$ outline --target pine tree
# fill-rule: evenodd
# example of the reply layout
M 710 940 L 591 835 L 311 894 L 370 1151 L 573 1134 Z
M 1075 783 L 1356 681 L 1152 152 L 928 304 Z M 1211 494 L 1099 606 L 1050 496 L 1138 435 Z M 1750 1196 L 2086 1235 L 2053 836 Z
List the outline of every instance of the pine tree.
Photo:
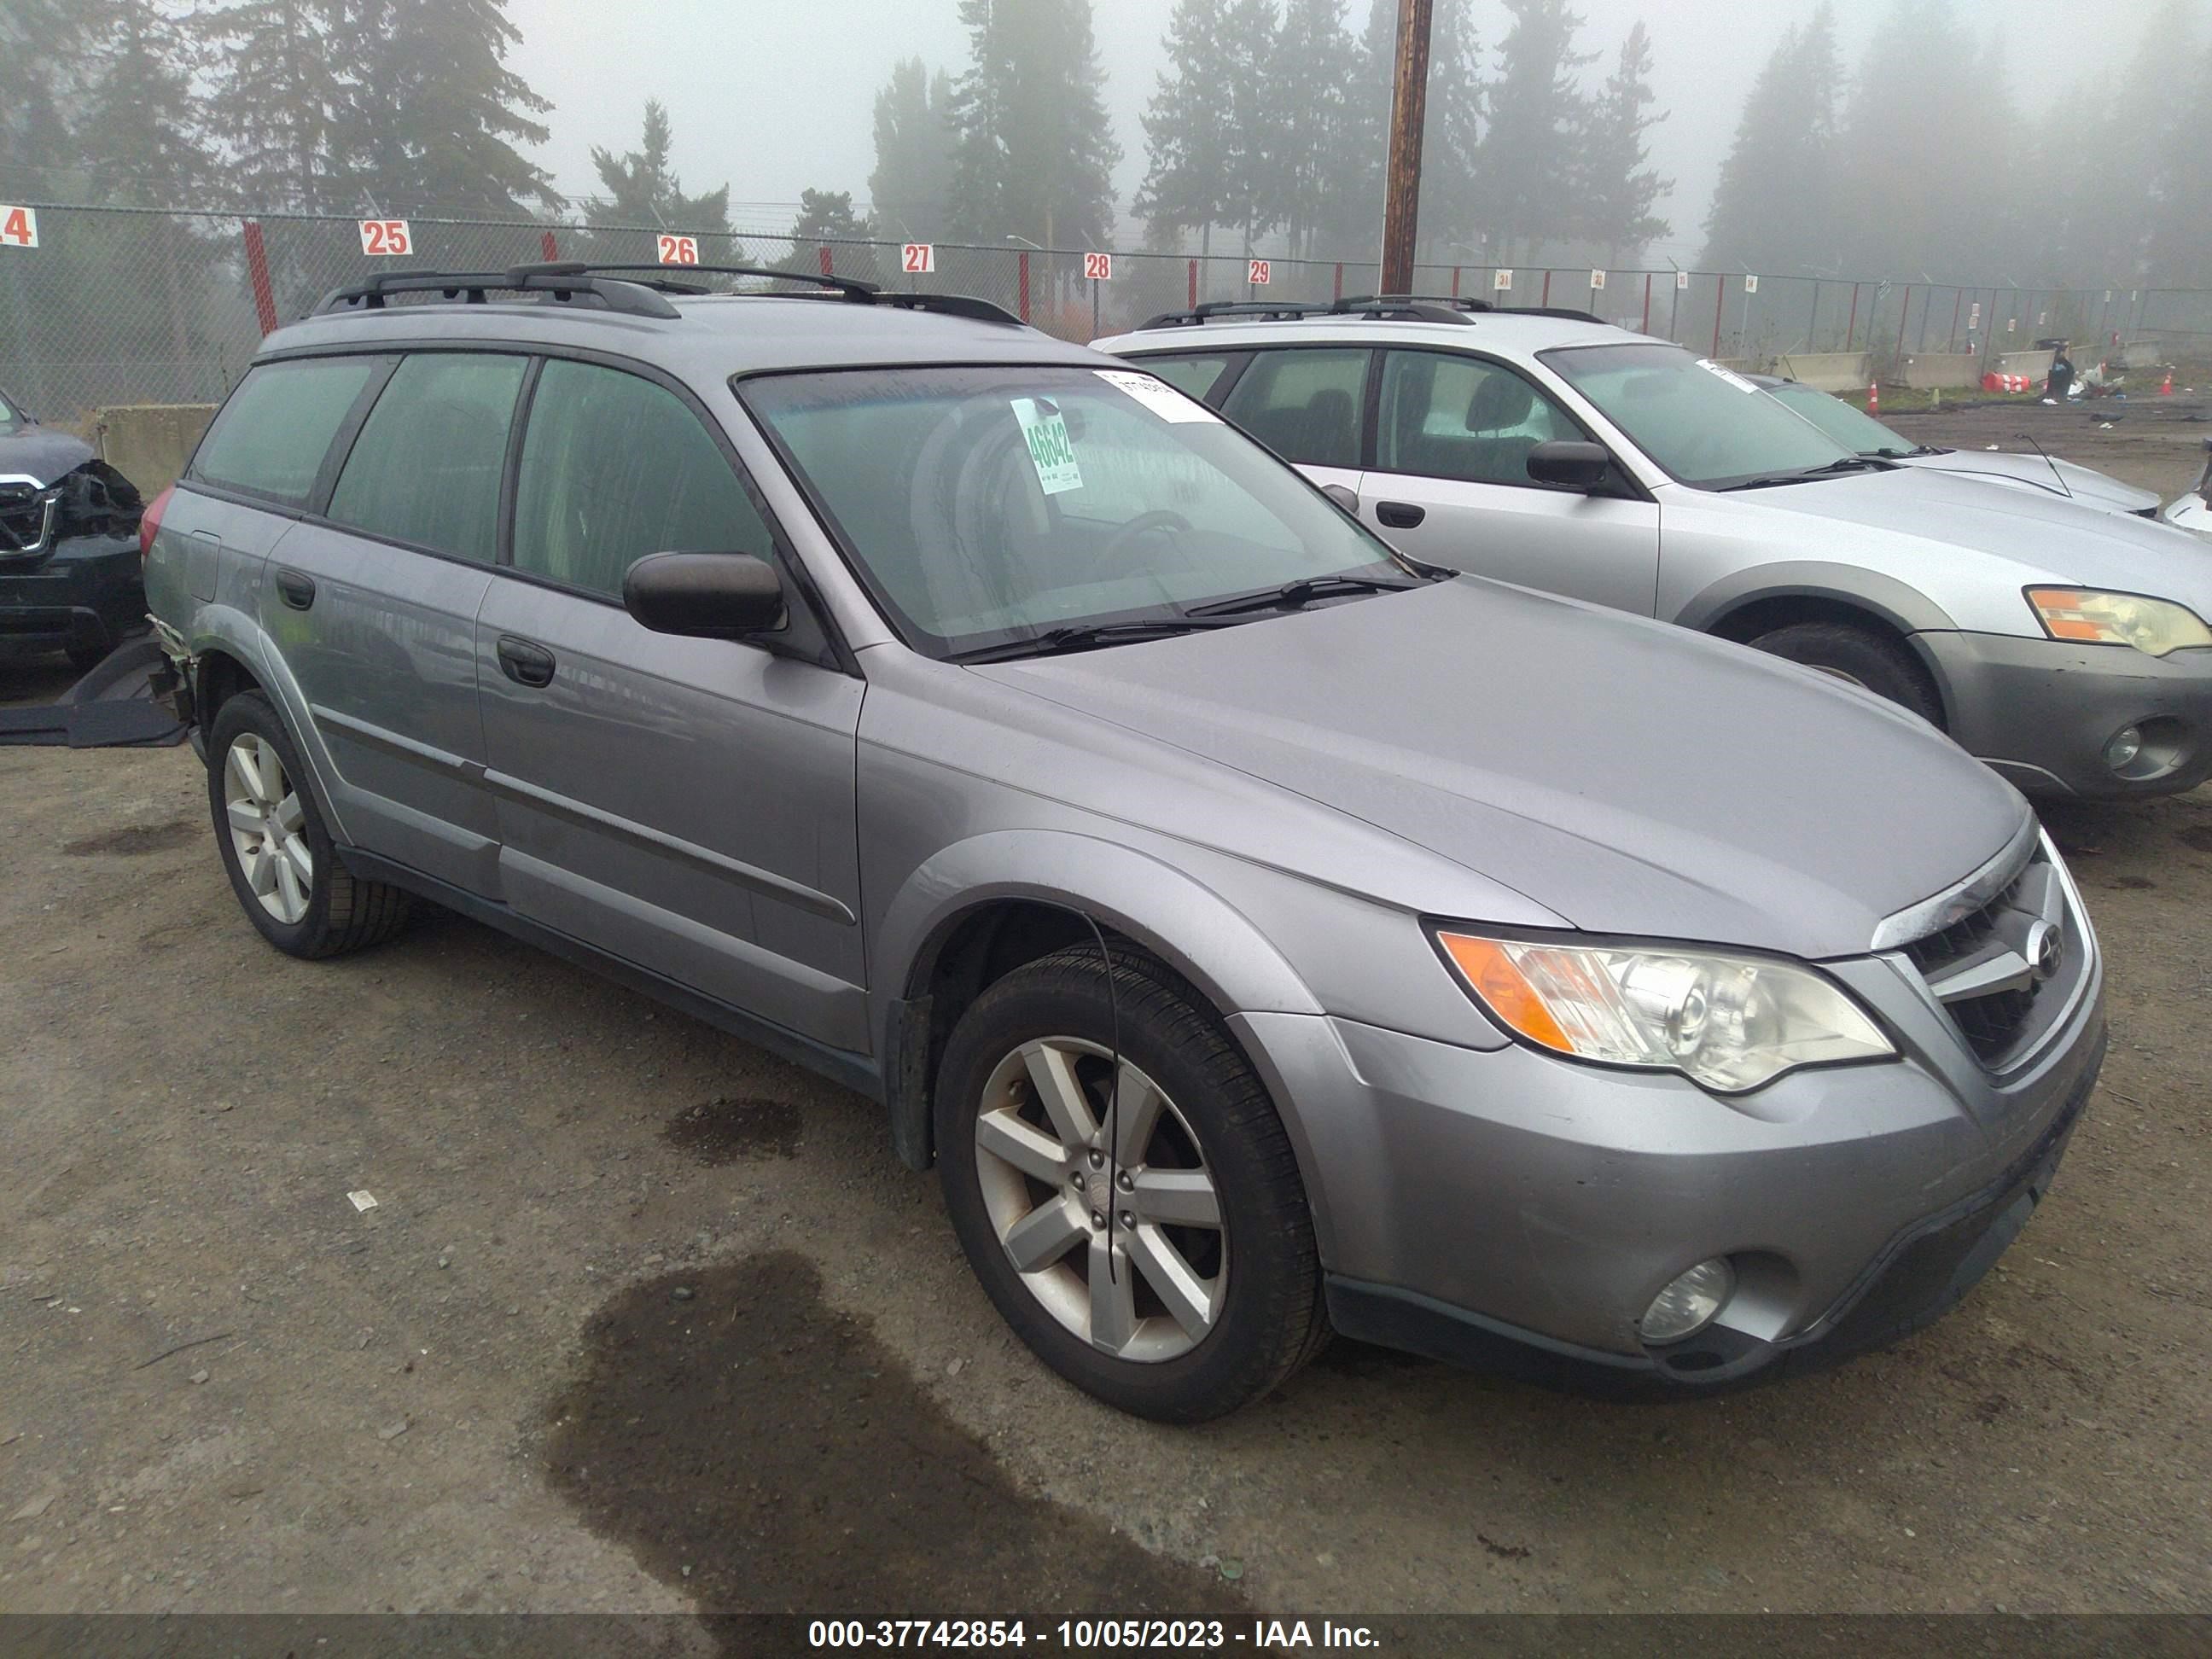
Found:
M 61 173 L 78 159 L 64 110 L 70 107 L 95 70 L 83 31 L 62 0 L 10 0 L 0 9 L 0 167 L 16 182 L 9 193 L 20 199 L 65 193 Z
M 1498 71 L 1489 89 L 1489 124 L 1482 150 L 1481 184 L 1477 198 L 1486 218 L 1509 251 L 1516 244 L 1529 252 L 1543 240 L 1573 233 L 1574 140 L 1585 126 L 1585 98 L 1577 88 L 1576 76 L 1595 55 L 1576 51 L 1574 39 L 1583 20 L 1560 0 L 1504 0 L 1513 23 L 1500 46 Z
M 1310 257 L 1316 224 L 1322 217 L 1326 180 L 1339 161 L 1338 146 L 1344 125 L 1343 66 L 1352 52 L 1343 18 L 1343 0 L 1288 0 L 1272 54 L 1266 97 L 1270 110 L 1279 112 L 1268 178 L 1276 196 L 1267 216 L 1285 228 L 1291 257 Z
M 1468 0 L 1436 0 L 1423 144 L 1423 179 L 1418 210 L 1419 238 L 1442 263 L 1456 263 L 1452 248 L 1472 245 L 1481 231 L 1483 170 L 1488 161 L 1482 146 L 1482 122 L 1486 97 L 1480 39 Z
M 1243 252 L 1249 257 L 1256 237 L 1273 228 L 1285 196 L 1276 173 L 1286 113 L 1274 105 L 1270 94 L 1276 75 L 1275 62 L 1277 16 L 1275 0 L 1232 0 L 1226 15 L 1226 47 L 1220 95 L 1228 113 L 1227 164 L 1221 213 L 1224 222 L 1241 228 Z
M 800 193 L 799 213 L 788 236 L 794 245 L 870 240 L 877 234 L 875 228 L 866 216 L 856 213 L 850 193 L 805 189 Z
M 994 241 L 1011 234 L 1048 246 L 1107 240 L 1113 222 L 1112 171 L 1121 157 L 1103 101 L 1104 73 L 1099 64 L 1092 30 L 1091 0 L 961 0 L 958 15 L 970 39 L 971 62 L 957 85 L 954 104 L 960 136 L 951 191 L 951 218 L 957 231 Z
M 649 100 L 645 106 L 641 149 L 617 156 L 604 148 L 593 146 L 590 155 L 605 194 L 586 203 L 586 222 L 594 226 L 638 228 L 728 235 L 727 184 L 696 196 L 686 196 L 670 164 L 672 134 L 665 106 Z
M 2212 158 L 2212 99 L 2178 98 L 2172 120 L 2166 132 L 2160 161 L 2158 220 L 2150 244 L 2149 280 L 2162 287 L 2212 287 L 2212 183 L 2207 177 L 2208 158 Z M 2203 87 L 2212 72 L 2212 47 L 2196 54 L 2193 71 L 2177 77 L 2181 84 Z
M 351 27 L 344 0 L 236 0 L 194 16 L 194 27 L 217 67 L 206 98 L 210 128 L 227 150 L 225 173 L 237 198 L 254 207 L 329 210 L 356 207 L 351 172 L 337 147 L 354 99 L 343 48 Z
M 1623 251 L 1633 252 L 1671 230 L 1669 224 L 1652 213 L 1655 203 L 1672 185 L 1648 167 L 1647 132 L 1667 115 L 1650 112 L 1655 98 L 1650 78 L 1653 65 L 1652 49 L 1644 24 L 1639 19 L 1625 39 L 1613 71 L 1591 106 L 1580 170 L 1578 204 L 1589 236 L 1604 249 L 1607 266 L 1618 264 Z
M 1723 162 L 1705 227 L 1706 246 L 1700 262 L 1710 268 L 1790 273 L 1827 267 L 1832 275 L 1846 254 L 1833 217 L 1836 154 L 1835 101 L 1840 75 L 1832 9 L 1825 3 L 1805 24 L 1787 30 L 1748 92 L 1730 151 Z
M 1147 170 L 1132 207 L 1159 233 L 1198 228 L 1209 252 L 1212 226 L 1223 216 L 1228 190 L 1231 116 L 1219 90 L 1227 80 L 1227 0 L 1177 0 L 1162 46 L 1167 58 L 1143 119 L 1147 147 Z
M 181 23 L 147 0 L 101 0 L 84 31 L 97 44 L 90 76 L 79 103 L 76 145 L 95 190 L 102 199 L 149 208 L 193 203 L 210 179 L 214 164 L 201 136 L 202 111 L 191 85 L 188 46 Z
M 953 91 L 951 77 L 940 70 L 933 77 L 918 57 L 895 64 L 890 82 L 877 94 L 872 114 L 876 165 L 868 182 L 874 217 L 885 232 L 896 231 L 906 240 L 931 240 L 945 219 L 957 136 L 951 118 Z

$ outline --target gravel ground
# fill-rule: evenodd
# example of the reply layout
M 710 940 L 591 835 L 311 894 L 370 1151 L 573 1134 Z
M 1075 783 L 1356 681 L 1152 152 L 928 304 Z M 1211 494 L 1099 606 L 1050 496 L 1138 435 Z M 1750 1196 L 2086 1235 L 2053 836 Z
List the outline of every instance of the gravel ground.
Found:
M 1345 1343 L 1257 1409 L 1196 1432 L 1126 1420 L 1057 1383 L 1005 1333 L 957 1255 L 935 1188 L 889 1158 L 878 1110 L 830 1085 L 471 923 L 432 912 L 390 946 L 343 962 L 303 965 L 270 952 L 238 914 L 210 847 L 204 775 L 190 750 L 0 750 L 0 1611 L 904 1609 L 1078 1610 L 2212 1610 L 2212 1359 L 2204 1036 L 2211 1016 L 2212 794 L 2047 817 L 2074 860 L 2108 952 L 2114 1047 L 2057 1185 L 2003 1265 L 1952 1316 L 1897 1348 L 1790 1385 L 1676 1407 L 1618 1407 L 1543 1393 Z M 2069 421 L 2061 452 L 2173 492 L 2194 472 L 2198 428 L 2081 436 Z M 2021 410 L 1899 418 L 1913 434 L 1982 444 Z M 52 696 L 64 675 L 0 663 L 0 699 Z M 657 1645 L 694 1645 L 682 1623 L 653 1627 Z

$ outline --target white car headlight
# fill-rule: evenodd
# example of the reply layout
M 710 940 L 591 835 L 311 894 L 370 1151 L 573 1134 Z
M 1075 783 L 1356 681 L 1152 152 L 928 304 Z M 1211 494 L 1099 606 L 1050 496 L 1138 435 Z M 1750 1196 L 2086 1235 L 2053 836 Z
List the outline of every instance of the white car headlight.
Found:
M 1897 1050 L 1874 1022 L 1839 987 L 1811 969 L 1767 958 L 1699 951 L 1571 946 L 1438 930 L 1436 939 L 1474 997 L 1510 1030 L 1545 1048 L 1581 1059 L 1632 1067 L 1674 1070 L 1717 1092 L 1748 1091 L 1798 1066 L 1888 1058 Z
M 2130 646 L 2158 658 L 2180 648 L 2212 647 L 2212 628 L 2190 609 L 2177 603 L 2126 593 L 2068 588 L 2033 588 L 2026 595 L 2047 634 L 2057 640 Z

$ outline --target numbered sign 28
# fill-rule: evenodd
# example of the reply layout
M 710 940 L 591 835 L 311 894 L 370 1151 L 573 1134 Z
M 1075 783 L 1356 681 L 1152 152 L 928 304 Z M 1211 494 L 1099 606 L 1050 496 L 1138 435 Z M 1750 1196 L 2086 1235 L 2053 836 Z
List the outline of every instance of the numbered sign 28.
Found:
M 407 256 L 414 252 L 409 221 L 402 219 L 373 219 L 358 222 L 362 254 L 374 257 Z
M 664 265 L 696 265 L 699 261 L 697 241 L 694 236 L 663 234 L 656 237 L 656 256 L 658 263 Z
M 1271 284 L 1271 262 L 1264 258 L 1255 258 L 1248 261 L 1248 284 L 1255 286 L 1263 286 Z
M 31 248 L 39 246 L 36 210 L 23 206 L 0 204 L 0 245 Z
M 1085 252 L 1083 275 L 1085 280 L 1098 281 L 1110 280 L 1112 275 L 1112 258 L 1110 254 L 1094 251 Z
M 1512 289 L 1514 272 L 1508 269 L 1499 269 L 1493 273 L 1492 286 L 1494 291 L 1505 292 Z
M 908 242 L 902 246 L 902 270 L 903 273 L 911 275 L 933 274 L 934 270 L 934 251 L 933 244 Z

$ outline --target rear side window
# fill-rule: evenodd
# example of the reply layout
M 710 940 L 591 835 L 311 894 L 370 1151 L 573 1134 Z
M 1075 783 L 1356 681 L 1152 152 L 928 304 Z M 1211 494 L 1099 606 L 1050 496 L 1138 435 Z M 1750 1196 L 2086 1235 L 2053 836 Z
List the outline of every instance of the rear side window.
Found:
M 1348 468 L 1358 467 L 1360 410 L 1369 355 L 1364 349 L 1286 349 L 1259 352 L 1223 404 L 1223 413 L 1261 441 L 1293 463 Z
M 1134 366 L 1164 380 L 1194 398 L 1206 401 L 1236 359 L 1228 354 L 1186 357 L 1148 356 L 1133 361 Z
M 658 551 L 726 552 L 773 557 L 771 533 L 729 462 L 694 411 L 667 389 L 625 371 L 552 359 L 540 373 L 522 448 L 513 552 L 514 568 L 603 594 L 619 597 L 625 574 L 635 560 Z
M 331 443 L 359 395 L 385 360 L 351 357 L 291 360 L 254 367 L 224 406 L 195 455 L 189 476 L 193 479 L 299 507 L 308 501 Z
M 500 489 L 513 414 L 527 362 L 520 356 L 469 353 L 422 353 L 403 362 L 384 388 L 345 461 L 327 511 L 331 520 L 363 532 L 462 559 L 490 564 L 495 558 Z

